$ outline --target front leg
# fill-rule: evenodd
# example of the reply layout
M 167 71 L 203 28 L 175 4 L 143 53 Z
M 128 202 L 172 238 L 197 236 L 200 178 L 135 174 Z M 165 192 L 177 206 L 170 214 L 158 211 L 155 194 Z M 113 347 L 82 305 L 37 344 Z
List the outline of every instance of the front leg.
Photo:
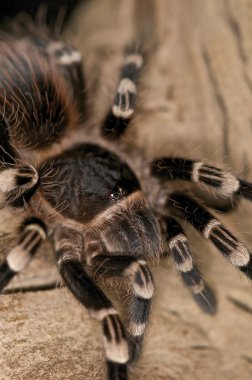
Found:
M 144 334 L 150 313 L 152 299 L 154 291 L 154 285 L 152 275 L 147 265 L 144 260 L 139 260 L 131 256 L 112 255 L 101 253 L 101 247 L 97 241 L 89 244 L 87 251 L 89 264 L 95 274 L 104 278 L 120 279 L 128 283 L 132 291 L 132 295 L 129 310 L 129 322 L 128 331 L 132 343 L 131 362 L 135 362 L 139 357 Z
M 56 254 L 58 259 L 57 264 L 60 274 L 66 285 L 71 292 L 89 312 L 93 318 L 102 323 L 104 345 L 108 371 L 108 380 L 127 380 L 127 364 L 129 357 L 128 345 L 124 328 L 117 312 L 110 301 L 99 287 L 91 280 L 81 263 L 81 255 L 83 247 L 82 235 L 74 230 L 64 227 L 59 227 L 54 234 L 54 242 Z
M 34 192 L 38 183 L 39 179 L 38 173 L 36 169 L 31 165 L 25 165 L 17 167 L 4 167 L 0 168 L 0 206 L 9 205 L 13 207 L 19 207 L 23 205 L 24 201 L 27 201 Z
M 0 267 L 0 291 L 2 291 L 7 284 L 11 281 L 14 276 L 23 270 L 26 266 L 32 259 L 37 252 L 43 240 L 47 239 L 47 230 L 44 222 L 40 219 L 34 216 L 30 216 L 25 218 L 19 228 L 17 241 L 10 251 L 7 255 L 5 260 L 1 262 Z
M 30 165 L 18 165 L 17 163 L 18 159 L 17 152 L 14 148 L 10 138 L 8 128 L 2 116 L 2 120 L 0 122 L 0 207 L 7 205 L 18 207 L 22 205 L 24 200 L 28 199 L 35 189 L 39 179 L 36 169 Z M 5 108 L 3 108 L 3 113 L 5 112 Z
M 226 198 L 243 197 L 251 201 L 252 199 L 252 183 L 246 181 L 235 177 L 234 175 L 219 168 L 207 164 L 200 161 L 196 161 L 175 157 L 164 157 L 154 160 L 151 164 L 151 171 L 152 175 L 158 178 L 162 181 L 166 181 L 181 180 L 204 186 L 207 190 L 215 193 L 219 197 Z
M 79 122 L 85 121 L 86 105 L 86 82 L 83 69 L 82 58 L 81 54 L 78 50 L 71 47 L 67 45 L 61 41 L 49 40 L 45 47 L 45 53 L 52 62 L 56 64 L 58 68 L 67 82 L 68 83 L 72 100 L 75 104 L 79 112 Z

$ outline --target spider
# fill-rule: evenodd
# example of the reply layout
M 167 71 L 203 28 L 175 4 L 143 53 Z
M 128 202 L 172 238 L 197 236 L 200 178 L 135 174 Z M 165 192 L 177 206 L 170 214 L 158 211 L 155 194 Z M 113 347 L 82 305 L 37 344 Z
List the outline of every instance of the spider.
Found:
M 189 222 L 203 237 L 214 245 L 228 262 L 252 279 L 251 256 L 249 250 L 204 206 L 190 195 L 186 187 L 176 191 L 176 183 L 192 183 L 214 193 L 218 197 L 234 200 L 242 197 L 252 200 L 252 184 L 240 179 L 225 171 L 202 162 L 178 157 L 159 157 L 152 161 L 124 142 L 123 135 L 129 126 L 135 111 L 139 78 L 144 65 L 144 55 L 135 49 L 127 49 L 112 107 L 108 112 L 101 126 L 99 136 L 85 129 L 85 123 L 88 113 L 85 78 L 82 68 L 82 58 L 79 51 L 47 32 L 33 26 L 28 30 L 22 28 L 2 34 L 0 40 L 1 82 L 0 97 L 1 115 L 0 138 L 0 197 L 1 207 L 7 206 L 15 208 L 23 217 L 16 239 L 0 266 L 0 290 L 32 260 L 45 238 L 51 242 L 59 272 L 66 286 L 77 300 L 88 310 L 91 316 L 102 324 L 105 356 L 107 365 L 107 380 L 127 380 L 129 365 L 138 360 L 150 312 L 155 283 L 148 265 L 163 256 L 169 255 L 197 304 L 206 313 L 213 314 L 216 309 L 216 299 L 210 287 L 206 285 L 194 260 L 186 234 L 180 224 L 179 219 Z M 123 324 L 117 311 L 98 283 L 99 279 L 115 280 L 127 283 L 131 292 L 127 323 Z

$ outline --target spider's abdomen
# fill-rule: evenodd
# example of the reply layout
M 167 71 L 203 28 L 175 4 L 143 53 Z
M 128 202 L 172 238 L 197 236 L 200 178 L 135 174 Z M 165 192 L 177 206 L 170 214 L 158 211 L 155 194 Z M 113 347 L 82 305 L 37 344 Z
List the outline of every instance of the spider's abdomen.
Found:
M 140 185 L 136 177 L 127 164 L 114 154 L 98 145 L 92 144 L 81 144 L 43 163 L 39 170 L 40 176 L 40 187 L 47 201 L 65 216 L 76 220 L 83 223 L 88 222 L 122 198 L 140 189 Z
M 6 42 L 0 41 L 0 107 L 1 117 L 7 126 L 9 134 L 13 143 L 18 147 L 30 148 L 47 146 L 58 140 L 65 132 L 66 128 L 70 127 L 76 124 L 78 120 L 78 113 L 69 97 L 69 91 L 63 77 L 59 73 L 40 52 L 36 45 L 33 45 L 25 40 L 17 40 L 13 39 Z

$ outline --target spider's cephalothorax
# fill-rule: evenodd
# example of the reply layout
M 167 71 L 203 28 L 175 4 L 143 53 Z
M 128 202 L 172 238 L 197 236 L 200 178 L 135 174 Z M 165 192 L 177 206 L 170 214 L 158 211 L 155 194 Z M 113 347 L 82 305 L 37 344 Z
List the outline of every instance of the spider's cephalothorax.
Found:
M 44 162 L 39 169 L 40 184 L 38 190 L 42 192 L 45 199 L 53 209 L 61 210 L 60 213 L 66 218 L 84 224 L 89 236 L 100 238 L 107 251 L 117 253 L 131 252 L 136 257 L 149 255 L 154 258 L 158 256 L 161 246 L 161 241 L 158 224 L 141 190 L 139 181 L 129 166 L 113 153 L 96 144 L 84 143 L 74 147 L 55 157 Z M 47 174 L 50 169 L 50 182 Z
M 247 248 L 209 211 L 183 192 L 176 191 L 172 182 L 181 180 L 204 186 L 206 190 L 214 191 L 217 196 L 232 199 L 242 196 L 252 201 L 252 185 L 222 170 L 199 161 L 165 157 L 150 162 L 135 152 L 133 157 L 128 150 L 123 152 L 120 139 L 127 128 L 135 110 L 138 77 L 143 64 L 143 56 L 139 53 L 129 49 L 126 55 L 112 108 L 108 113 L 101 127 L 101 137 L 93 137 L 80 131 L 86 117 L 85 84 L 79 52 L 33 27 L 32 33 L 4 34 L 0 41 L 0 203 L 17 209 L 24 217 L 19 229 L 17 240 L 0 266 L 0 289 L 4 288 L 13 277 L 25 267 L 35 254 L 44 239 L 50 238 L 54 250 L 58 268 L 63 281 L 80 303 L 89 310 L 91 316 L 102 323 L 107 367 L 107 378 L 111 380 L 127 380 L 128 364 L 138 358 L 149 315 L 154 288 L 152 276 L 147 262 L 158 261 L 159 256 L 169 254 L 186 285 L 190 290 L 197 304 L 207 313 L 214 313 L 216 308 L 215 298 L 210 288 L 206 286 L 194 261 L 187 238 L 177 218 L 185 219 L 206 239 L 213 243 L 221 253 L 232 265 L 252 278 L 251 255 Z M 99 277 L 126 282 L 131 291 L 127 326 L 125 327 L 111 302 L 95 281 Z

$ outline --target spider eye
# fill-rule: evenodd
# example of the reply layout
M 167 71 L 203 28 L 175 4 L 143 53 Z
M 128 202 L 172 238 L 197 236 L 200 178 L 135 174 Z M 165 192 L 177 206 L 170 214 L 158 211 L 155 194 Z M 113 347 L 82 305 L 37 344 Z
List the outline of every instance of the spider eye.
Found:
M 126 194 L 125 190 L 124 190 L 120 187 L 118 188 L 110 194 L 110 199 L 115 202 L 118 201 L 123 198 Z

